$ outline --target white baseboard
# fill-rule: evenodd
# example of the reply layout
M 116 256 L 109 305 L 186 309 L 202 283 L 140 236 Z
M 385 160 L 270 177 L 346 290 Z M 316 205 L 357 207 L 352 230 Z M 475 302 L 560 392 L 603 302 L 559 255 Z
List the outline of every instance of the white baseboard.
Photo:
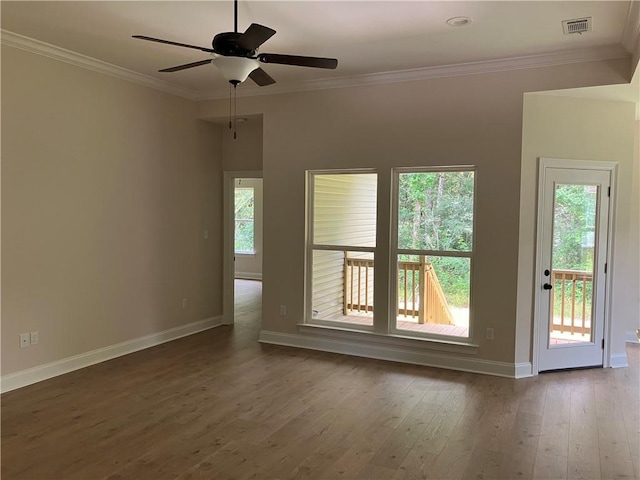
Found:
M 84 353 L 3 376 L 0 379 L 0 391 L 3 393 L 51 378 L 118 357 L 174 340 L 222 325 L 222 318 L 218 316 L 209 318 L 123 342 Z
M 610 367 L 613 368 L 619 368 L 628 367 L 628 362 L 626 353 L 619 353 L 617 354 L 611 354 L 610 361 Z
M 392 345 L 367 344 L 350 340 L 331 338 L 324 338 L 262 330 L 259 337 L 259 342 L 263 343 L 294 347 L 362 357 L 442 368 L 461 371 L 513 378 L 531 375 L 531 365 L 526 369 L 525 364 L 513 364 L 479 359 L 467 356 L 459 356 L 430 351 L 423 351 L 411 350 Z
M 640 343 L 640 340 L 636 331 L 626 331 L 625 340 L 628 343 Z
M 237 279 L 256 280 L 262 280 L 262 273 L 242 272 L 236 272 L 235 274 L 235 278 Z
M 529 377 L 533 376 L 533 368 L 531 362 L 524 362 L 520 363 L 515 363 L 515 378 L 522 378 Z

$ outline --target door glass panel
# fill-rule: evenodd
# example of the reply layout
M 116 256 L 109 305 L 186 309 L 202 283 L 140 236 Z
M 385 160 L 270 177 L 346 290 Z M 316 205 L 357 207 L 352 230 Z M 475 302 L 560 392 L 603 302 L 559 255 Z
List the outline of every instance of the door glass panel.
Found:
M 549 347 L 565 347 L 587 343 L 593 343 L 594 332 L 592 327 L 593 301 L 594 257 L 596 240 L 596 208 L 599 188 L 595 185 L 556 184 L 554 198 L 552 260 L 551 283 L 552 287 L 551 318 L 549 336 Z

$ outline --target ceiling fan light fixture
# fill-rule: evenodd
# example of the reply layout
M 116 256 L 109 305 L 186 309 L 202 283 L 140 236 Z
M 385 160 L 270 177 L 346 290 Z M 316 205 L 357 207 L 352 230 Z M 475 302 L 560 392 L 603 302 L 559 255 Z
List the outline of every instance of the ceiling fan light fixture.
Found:
M 243 57 L 227 56 L 218 56 L 213 59 L 212 63 L 216 65 L 221 71 L 225 79 L 232 84 L 236 84 L 244 82 L 252 72 L 259 67 L 259 62 L 253 59 Z
M 459 17 L 454 17 L 450 18 L 446 21 L 447 25 L 451 26 L 452 27 L 462 27 L 467 26 L 472 23 L 472 19 L 468 17 L 464 16 L 457 16 Z

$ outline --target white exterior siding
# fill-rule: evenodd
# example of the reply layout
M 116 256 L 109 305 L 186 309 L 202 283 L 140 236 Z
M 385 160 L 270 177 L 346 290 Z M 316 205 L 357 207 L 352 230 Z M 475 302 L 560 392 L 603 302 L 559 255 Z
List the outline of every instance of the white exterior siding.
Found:
M 375 247 L 376 225 L 377 174 L 366 174 L 319 174 L 314 176 L 313 209 L 313 237 L 315 245 L 340 246 Z M 335 319 L 343 316 L 344 294 L 344 251 L 319 251 L 315 250 L 313 254 L 312 292 L 314 316 L 321 319 Z M 352 252 L 349 256 L 371 258 L 373 254 Z M 370 298 L 373 299 L 372 288 L 373 282 L 370 278 Z
M 313 213 L 314 245 L 342 245 L 366 247 L 375 247 L 376 223 L 377 174 L 334 174 L 332 175 L 314 175 L 314 209 Z

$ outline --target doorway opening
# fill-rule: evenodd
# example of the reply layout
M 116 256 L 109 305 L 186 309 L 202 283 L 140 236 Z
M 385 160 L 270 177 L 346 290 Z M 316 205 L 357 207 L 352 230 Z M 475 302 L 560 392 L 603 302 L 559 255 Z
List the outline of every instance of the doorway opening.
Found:
M 262 233 L 263 229 L 262 186 L 261 172 L 224 172 L 224 215 L 225 219 L 224 240 L 223 323 L 231 325 L 241 318 L 250 321 L 255 316 L 260 317 L 262 294 Z

